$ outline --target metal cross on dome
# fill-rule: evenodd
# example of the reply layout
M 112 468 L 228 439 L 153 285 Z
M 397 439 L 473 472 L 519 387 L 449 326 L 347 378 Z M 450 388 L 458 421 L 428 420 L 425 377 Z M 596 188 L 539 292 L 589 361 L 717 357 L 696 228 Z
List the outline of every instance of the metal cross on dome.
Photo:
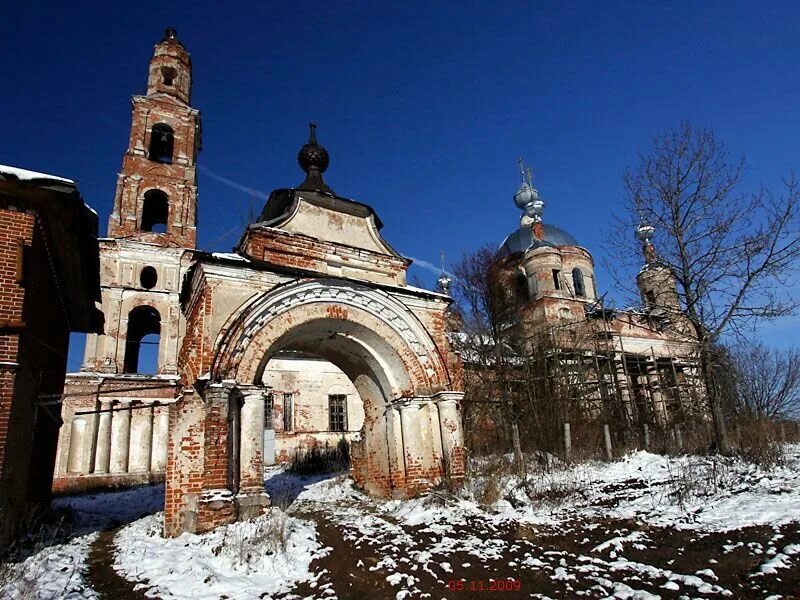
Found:
M 519 164 L 521 178 L 523 183 L 527 183 L 531 188 L 532 186 L 533 171 L 531 167 L 526 167 L 524 161 L 521 157 L 518 162 Z

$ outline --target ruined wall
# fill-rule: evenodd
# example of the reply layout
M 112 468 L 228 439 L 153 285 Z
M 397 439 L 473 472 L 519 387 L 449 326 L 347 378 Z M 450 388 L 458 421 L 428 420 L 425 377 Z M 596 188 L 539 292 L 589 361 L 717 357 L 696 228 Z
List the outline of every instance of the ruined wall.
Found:
M 279 229 L 258 225 L 250 226 L 241 246 L 241 252 L 248 257 L 282 266 L 303 269 L 326 275 L 349 278 L 371 282 L 405 285 L 407 264 L 403 259 L 371 250 L 338 244 L 316 238 L 310 235 L 295 233 L 288 233 Z

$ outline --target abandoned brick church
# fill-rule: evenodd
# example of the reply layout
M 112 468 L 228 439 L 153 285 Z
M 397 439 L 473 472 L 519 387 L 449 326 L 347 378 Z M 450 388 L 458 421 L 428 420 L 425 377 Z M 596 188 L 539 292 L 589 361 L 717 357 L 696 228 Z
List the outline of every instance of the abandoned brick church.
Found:
M 384 497 L 406 497 L 446 478 L 458 480 L 465 474 L 462 359 L 470 360 L 447 330 L 451 300 L 445 284 L 438 293 L 407 285 L 408 261 L 381 237 L 382 222 L 370 206 L 338 195 L 323 179 L 330 157 L 316 138 L 315 125 L 297 157 L 306 178 L 296 187 L 273 190 L 259 217 L 245 229 L 232 254 L 197 250 L 197 160 L 201 145 L 200 113 L 191 104 L 192 61 L 173 30 L 168 29 L 150 61 L 146 94 L 133 96 L 131 133 L 118 177 L 107 237 L 98 240 L 103 333 L 88 333 L 81 371 L 66 375 L 53 489 L 73 491 L 166 480 L 164 535 L 206 531 L 224 523 L 261 514 L 270 501 L 263 488 L 264 467 L 315 445 L 350 444 L 354 480 L 367 492 Z M 553 342 L 546 356 L 555 357 L 578 400 L 578 410 L 590 418 L 600 414 L 626 423 L 664 426 L 697 413 L 684 409 L 702 401 L 691 337 L 680 309 L 671 272 L 657 261 L 647 226 L 640 229 L 646 260 L 637 280 L 645 306 L 638 310 L 610 311 L 598 298 L 592 255 L 569 234 L 542 219 L 542 202 L 528 177 L 514 198 L 523 214 L 520 225 L 502 244 L 492 277 L 519 307 L 515 327 L 533 355 L 537 337 L 545 326 Z M 479 366 L 468 364 L 467 376 L 485 379 Z
M 167 30 L 150 61 L 146 95 L 133 96 L 131 133 L 119 176 L 106 238 L 100 240 L 100 280 L 105 332 L 88 335 L 81 371 L 67 375 L 54 487 L 61 491 L 166 479 L 165 535 L 205 531 L 224 523 L 260 514 L 269 503 L 263 484 L 263 467 L 298 447 L 346 439 L 350 441 L 354 478 L 367 492 L 386 497 L 406 497 L 447 476 L 458 479 L 465 470 L 460 416 L 460 362 L 448 343 L 444 325 L 449 296 L 406 285 L 409 263 L 380 236 L 381 222 L 371 207 L 338 195 L 322 180 L 330 157 L 316 139 L 314 125 L 297 158 L 306 176 L 300 186 L 273 191 L 258 219 L 246 228 L 233 254 L 208 253 L 196 249 L 197 182 L 196 163 L 201 146 L 200 112 L 190 104 L 192 61 L 173 30 Z M 154 372 L 139 369 L 148 346 L 158 347 Z

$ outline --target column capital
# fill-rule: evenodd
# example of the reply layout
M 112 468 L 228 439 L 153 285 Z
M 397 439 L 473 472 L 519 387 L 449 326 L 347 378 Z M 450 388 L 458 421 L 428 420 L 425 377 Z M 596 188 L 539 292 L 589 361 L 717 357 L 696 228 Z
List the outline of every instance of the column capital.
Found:
M 272 386 L 261 386 L 253 384 L 237 384 L 236 389 L 243 397 L 254 396 L 265 396 L 269 394 L 272 390 Z
M 419 398 L 414 397 L 410 398 L 404 398 L 396 400 L 392 405 L 395 408 L 399 409 L 401 413 L 408 411 L 409 409 L 413 409 L 418 410 L 422 408 L 423 404 L 425 404 L 425 400 Z
M 224 381 L 220 383 L 212 383 L 206 386 L 203 395 L 203 397 L 206 403 L 221 402 L 227 402 L 234 387 L 235 383 Z
M 460 391 L 447 390 L 436 393 L 433 397 L 433 401 L 437 403 L 437 404 L 454 403 L 458 406 L 463 399 L 465 394 L 465 393 Z

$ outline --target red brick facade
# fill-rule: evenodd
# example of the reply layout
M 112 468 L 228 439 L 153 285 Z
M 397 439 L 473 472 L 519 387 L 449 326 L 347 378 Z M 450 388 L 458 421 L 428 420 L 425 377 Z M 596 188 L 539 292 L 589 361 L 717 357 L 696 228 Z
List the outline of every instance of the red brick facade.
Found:
M 165 37 L 157 46 L 149 69 L 148 92 L 147 96 L 133 96 L 132 123 L 129 142 L 118 179 L 113 209 L 108 228 L 109 237 L 132 239 L 169 247 L 195 248 L 196 244 L 197 184 L 195 160 L 201 146 L 199 111 L 189 105 L 191 84 L 191 63 L 187 52 L 176 38 Z M 146 231 L 151 228 L 146 214 L 151 194 L 156 198 L 164 193 L 167 200 L 167 214 L 156 217 L 166 217 L 165 232 Z M 169 141 L 160 146 L 155 138 L 160 135 L 159 128 L 167 132 Z M 165 68 L 174 78 L 171 85 L 165 85 Z
M 24 527 L 31 511 L 49 499 L 60 422 L 58 404 L 63 388 L 70 329 L 87 331 L 100 324 L 94 312 L 94 302 L 99 293 L 97 285 L 96 241 L 97 219 L 84 205 L 73 183 L 30 172 L 11 171 L 7 173 L 0 166 L 0 547 L 18 527 Z

